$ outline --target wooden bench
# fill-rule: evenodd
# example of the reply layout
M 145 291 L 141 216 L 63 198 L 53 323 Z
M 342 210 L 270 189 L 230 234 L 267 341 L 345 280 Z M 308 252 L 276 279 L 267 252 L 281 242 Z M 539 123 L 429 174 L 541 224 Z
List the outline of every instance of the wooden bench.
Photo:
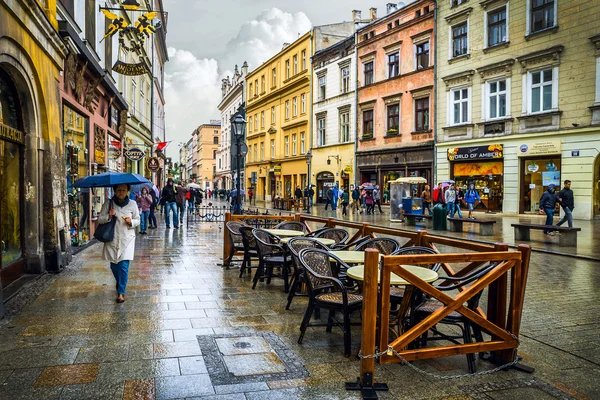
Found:
M 489 236 L 493 235 L 493 227 L 496 221 L 490 220 L 464 219 L 458 218 L 448 218 L 449 226 L 449 231 L 458 232 L 463 232 L 463 226 L 464 222 L 478 224 L 479 226 L 479 234 L 483 236 Z
M 427 227 L 431 227 L 432 225 L 432 215 L 417 214 L 409 213 L 405 213 L 404 216 L 406 219 L 406 226 L 416 226 L 417 219 L 424 220 L 426 228 Z
M 559 238 L 559 245 L 570 247 L 577 247 L 577 232 L 581 231 L 581 228 L 575 228 L 552 226 L 532 224 L 526 224 L 519 223 L 510 225 L 514 228 L 515 241 L 530 241 L 530 230 L 544 230 L 557 231 L 560 233 Z

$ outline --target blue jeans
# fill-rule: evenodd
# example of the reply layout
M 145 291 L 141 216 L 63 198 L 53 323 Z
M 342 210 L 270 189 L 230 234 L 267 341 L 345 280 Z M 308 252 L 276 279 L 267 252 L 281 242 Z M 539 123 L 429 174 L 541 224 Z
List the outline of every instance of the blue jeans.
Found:
M 170 218 L 171 210 L 173 213 L 174 227 L 179 225 L 178 213 L 177 204 L 174 202 L 168 202 L 165 204 L 166 222 L 167 228 L 171 227 L 170 226 Z
M 424 200 L 423 205 L 423 215 L 425 215 L 425 210 L 429 211 L 428 212 L 428 215 L 432 215 L 431 204 L 430 202 L 425 202 Z
M 451 218 L 454 218 L 455 210 L 455 204 L 453 203 L 448 203 L 446 204 L 447 210 L 447 214 L 450 215 Z
M 148 222 L 150 213 L 149 209 L 148 211 L 142 211 L 141 216 L 140 228 L 140 232 L 146 232 L 148 226 Z
M 190 200 L 188 202 L 188 212 L 193 213 L 194 211 L 195 206 L 194 201 Z
M 128 272 L 130 261 L 128 260 L 123 260 L 116 264 L 110 263 L 111 269 L 116 281 L 117 285 L 117 290 L 118 294 L 124 295 L 126 290 L 126 286 L 128 281 Z
M 546 220 L 545 225 L 550 226 L 554 225 L 553 224 L 553 219 L 555 210 L 553 209 L 546 208 L 544 211 L 546 215 Z M 548 233 L 553 231 L 552 230 L 544 230 L 544 233 Z
M 332 202 L 332 210 L 335 211 L 336 211 L 337 207 L 337 201 L 335 198 Z
M 573 227 L 573 221 L 572 212 L 568 207 L 564 207 L 563 210 L 565 214 L 563 218 L 558 222 L 557 226 L 561 226 L 563 223 L 568 221 L 568 227 L 571 228 Z
M 462 219 L 463 217 L 460 207 L 460 204 L 459 203 L 455 203 L 454 205 L 456 213 L 458 214 L 458 217 Z
M 179 222 L 183 222 L 184 215 L 185 211 L 185 204 L 181 205 L 177 205 L 178 214 Z M 175 224 L 175 226 L 178 226 L 178 224 Z

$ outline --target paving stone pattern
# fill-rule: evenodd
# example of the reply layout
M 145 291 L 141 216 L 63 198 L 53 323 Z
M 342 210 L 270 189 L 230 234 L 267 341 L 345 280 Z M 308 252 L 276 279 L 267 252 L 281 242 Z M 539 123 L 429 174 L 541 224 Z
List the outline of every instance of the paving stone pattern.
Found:
M 300 323 L 307 303 L 306 297 L 296 297 L 289 312 L 285 310 L 286 297 L 281 280 L 276 279 L 269 285 L 261 283 L 252 291 L 250 277 L 237 278 L 240 270 L 220 268 L 223 232 L 217 223 L 197 223 L 178 230 L 150 230 L 148 235 L 136 238 L 136 258 L 131 267 L 126 303 L 116 304 L 113 278 L 107 263 L 101 260 L 101 245 L 94 245 L 78 254 L 72 264 L 59 275 L 43 277 L 6 306 L 14 315 L 0 322 L 0 399 L 14 400 L 27 399 L 229 399 L 359 399 L 359 393 L 345 391 L 343 382 L 354 381 L 359 374 L 360 360 L 343 356 L 343 336 L 339 328 L 327 334 L 324 327 L 309 327 L 302 345 L 297 344 Z M 381 399 L 600 399 L 600 343 L 598 329 L 600 270 L 597 263 L 535 253 L 532 260 L 526 299 L 520 350 L 524 363 L 537 369 L 532 376 L 515 370 L 451 381 L 437 379 L 398 364 L 376 366 L 375 380 L 388 383 L 390 390 L 379 394 Z M 414 362 L 421 370 L 440 375 L 465 374 L 467 369 L 465 356 Z M 360 331 L 357 326 L 352 333 L 352 351 L 357 354 L 360 344 Z M 478 370 L 494 368 L 487 362 L 478 359 Z

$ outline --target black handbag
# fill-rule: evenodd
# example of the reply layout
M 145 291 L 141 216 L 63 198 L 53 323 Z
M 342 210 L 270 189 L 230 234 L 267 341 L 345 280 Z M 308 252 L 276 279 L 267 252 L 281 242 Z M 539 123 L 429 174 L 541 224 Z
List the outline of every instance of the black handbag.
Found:
M 99 224 L 94 233 L 94 238 L 103 243 L 109 242 L 113 241 L 114 237 L 114 232 L 117 219 L 118 218 L 114 217 L 107 223 L 103 224 Z M 113 208 L 112 200 L 111 199 L 109 210 Z

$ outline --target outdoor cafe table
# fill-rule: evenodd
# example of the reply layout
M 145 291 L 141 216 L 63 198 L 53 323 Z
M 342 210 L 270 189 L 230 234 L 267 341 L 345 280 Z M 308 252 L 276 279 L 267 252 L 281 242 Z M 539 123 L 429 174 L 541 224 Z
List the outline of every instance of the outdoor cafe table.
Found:
M 335 240 L 326 238 L 310 238 L 317 241 L 326 246 L 329 246 L 335 244 L 336 242 Z M 280 242 L 286 244 L 292 238 L 290 237 L 285 237 L 280 239 Z
M 337 251 L 330 251 L 330 253 L 336 256 L 342 261 L 347 264 L 363 264 L 365 259 L 365 251 L 349 251 L 339 250 Z
M 264 230 L 268 232 L 279 237 L 289 237 L 304 236 L 304 232 L 295 230 L 277 229 L 266 229 Z

